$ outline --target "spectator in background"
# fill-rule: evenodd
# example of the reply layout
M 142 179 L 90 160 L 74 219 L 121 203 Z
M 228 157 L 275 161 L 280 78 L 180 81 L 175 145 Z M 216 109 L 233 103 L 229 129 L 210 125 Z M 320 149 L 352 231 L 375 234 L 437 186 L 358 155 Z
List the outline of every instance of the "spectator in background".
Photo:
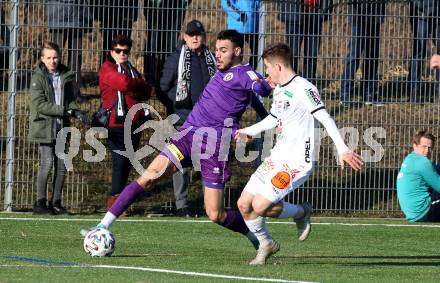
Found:
M 410 102 L 424 102 L 423 98 L 425 93 L 421 86 L 421 82 L 423 61 L 425 60 L 428 39 L 431 38 L 435 44 L 437 54 L 440 54 L 440 29 L 438 28 L 440 21 L 440 1 L 436 0 L 409 0 L 410 14 L 410 22 L 413 34 L 412 49 L 412 59 L 409 72 L 408 79 L 410 83 Z M 439 81 L 440 75 L 437 71 L 436 76 L 436 80 Z M 438 92 L 438 87 L 435 88 Z
M 165 61 L 164 68 L 161 73 L 160 84 L 160 90 L 168 95 L 169 99 L 173 102 L 173 112 L 178 115 L 180 119 L 175 125 L 180 128 L 192 109 L 207 84 L 216 71 L 216 61 L 214 56 L 209 50 L 205 44 L 206 40 L 205 30 L 201 22 L 197 20 L 193 20 L 187 24 L 186 29 L 183 35 L 183 45 L 179 46 Z M 176 202 L 177 215 L 182 216 L 190 216 L 191 213 L 188 207 L 189 168 L 184 168 L 183 172 L 178 171 L 173 174 L 173 185 Z
M 112 158 L 112 188 L 107 203 L 108 210 L 110 208 L 126 184 L 132 164 L 128 158 L 115 151 L 126 151 L 126 146 L 124 142 L 124 130 L 126 119 L 132 119 L 132 132 L 131 139 L 134 152 L 139 146 L 141 132 L 134 134 L 133 131 L 139 127 L 147 113 L 143 111 L 139 111 L 132 117 L 127 117 L 127 114 L 131 107 L 149 98 L 151 90 L 151 88 L 136 69 L 131 64 L 128 60 L 132 45 L 132 40 L 124 35 L 117 35 L 112 41 L 110 46 L 111 50 L 108 55 L 99 72 L 99 85 L 102 101 L 102 107 L 112 110 L 110 117 L 108 131 L 108 143 Z
M 401 166 L 397 179 L 397 193 L 400 206 L 405 215 L 407 220 L 411 222 L 423 221 L 434 222 L 440 222 L 440 183 L 439 166 L 434 164 L 431 159 L 432 151 L 435 141 L 435 137 L 430 133 L 426 131 L 420 131 L 414 136 L 413 143 L 413 151 L 406 156 Z
M 124 35 L 131 39 L 132 25 L 138 18 L 138 8 L 139 4 L 138 0 L 95 0 L 94 14 L 95 18 L 100 21 L 101 30 L 103 39 L 103 44 L 102 48 L 103 52 L 102 61 L 104 61 L 107 53 L 110 52 L 112 41 L 117 35 Z
M 320 40 L 322 29 L 322 22 L 330 17 L 332 10 L 333 0 L 304 0 L 300 1 L 294 0 L 281 0 L 278 4 L 280 12 L 280 19 L 285 23 L 287 39 L 293 54 L 293 69 L 298 72 L 301 44 L 303 44 L 303 67 L 301 76 L 309 80 L 316 85 L 316 75 L 317 59 L 320 46 Z
M 55 43 L 49 42 L 45 42 L 41 50 L 41 61 L 33 73 L 31 80 L 30 94 L 31 98 L 29 106 L 30 110 L 29 132 L 28 137 L 31 142 L 39 143 L 40 165 L 37 181 L 37 198 L 33 210 L 34 214 L 63 214 L 67 212 L 61 203 L 61 197 L 66 171 L 64 160 L 58 157 L 55 150 L 55 143 L 58 132 L 64 127 L 70 126 L 69 117 L 74 117 L 80 120 L 84 124 L 88 123 L 88 118 L 85 112 L 81 111 L 75 101 L 79 93 L 79 89 L 76 85 L 74 73 L 64 65 L 60 63 L 60 49 Z M 48 178 L 53 165 L 54 166 L 53 189 L 52 200 L 47 205 L 47 186 Z
M 378 76 L 377 76 L 380 46 L 380 31 L 381 25 L 385 12 L 385 2 L 355 2 L 348 5 L 348 20 L 351 27 L 351 37 L 349 42 L 348 51 L 342 76 L 340 93 L 341 99 L 341 104 L 346 107 L 350 107 L 350 103 L 353 101 L 354 95 L 353 86 L 355 78 L 355 73 L 359 66 L 361 57 L 363 53 L 363 62 L 361 92 L 363 95 L 363 100 L 366 105 L 373 105 L 380 106 L 382 105 L 376 93 L 377 92 Z
M 162 92 L 159 86 L 160 72 L 167 56 L 174 51 L 177 46 L 182 23 L 184 21 L 186 9 L 192 0 L 164 0 L 160 1 L 154 0 L 146 0 L 146 4 L 143 11 L 147 24 L 147 32 L 146 49 L 144 59 L 144 73 L 145 77 L 151 85 L 155 86 L 156 96 L 166 108 L 168 116 L 173 112 L 173 104 L 166 94 Z
M 1 6 L 0 9 L 0 76 L 2 77 L 4 71 L 8 70 L 9 66 L 9 36 L 10 34 L 9 29 L 5 23 L 5 15 L 3 10 Z
M 257 54 L 258 50 L 259 13 L 260 5 L 260 0 L 221 0 L 221 4 L 224 10 L 227 15 L 227 29 L 233 29 L 243 34 L 245 40 L 248 44 L 250 48 L 251 52 L 249 62 L 253 69 L 257 69 L 258 62 L 258 58 Z
M 59 1 L 53 0 L 48 0 L 46 5 L 48 21 L 48 26 L 52 41 L 55 42 L 62 50 L 67 41 L 68 58 L 67 63 L 71 70 L 73 70 L 76 74 L 76 80 L 79 86 L 82 86 L 81 74 L 82 52 L 82 40 L 83 34 L 91 31 L 93 24 L 93 15 L 91 9 L 91 1 L 85 0 L 63 0 Z
M 256 70 L 258 67 L 258 43 L 259 21 L 260 0 L 221 0 L 221 4 L 227 16 L 227 25 L 228 29 L 236 30 L 241 33 L 248 44 L 251 52 L 249 59 L 249 63 L 252 68 Z M 257 138 L 254 143 L 252 150 L 259 151 L 258 156 L 254 163 L 255 168 L 261 164 L 261 153 L 263 145 L 263 138 Z M 256 122 L 260 121 L 262 116 L 258 115 L 256 118 Z M 261 102 L 262 102 L 261 98 L 257 97 Z

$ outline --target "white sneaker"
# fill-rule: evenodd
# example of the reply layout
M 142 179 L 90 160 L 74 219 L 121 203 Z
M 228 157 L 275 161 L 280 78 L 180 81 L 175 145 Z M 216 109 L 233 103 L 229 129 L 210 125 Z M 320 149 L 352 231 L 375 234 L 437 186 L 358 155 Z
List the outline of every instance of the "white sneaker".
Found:
M 311 223 L 310 219 L 312 212 L 312 208 L 310 203 L 306 202 L 300 205 L 304 208 L 304 215 L 302 218 L 298 219 L 294 219 L 295 223 L 296 223 L 298 236 L 298 240 L 303 241 L 307 239 L 311 231 Z
M 253 265 L 264 265 L 269 257 L 274 254 L 278 252 L 280 249 L 280 245 L 277 241 L 273 240 L 270 244 L 263 246 L 260 245 L 259 250 L 258 248 L 257 254 L 254 260 L 253 260 L 248 264 Z

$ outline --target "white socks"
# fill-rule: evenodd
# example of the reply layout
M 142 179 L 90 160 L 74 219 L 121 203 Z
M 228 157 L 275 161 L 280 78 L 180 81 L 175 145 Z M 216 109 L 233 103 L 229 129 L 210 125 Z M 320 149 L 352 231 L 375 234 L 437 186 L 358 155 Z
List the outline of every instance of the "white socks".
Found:
M 245 222 L 249 229 L 256 237 L 260 243 L 260 245 L 266 245 L 272 242 L 272 238 L 267 228 L 265 220 L 265 217 L 258 216 L 256 219 L 250 220 L 245 220 Z
M 98 226 L 105 226 L 106 229 L 109 229 L 114 222 L 116 221 L 117 217 L 110 212 L 108 211 L 105 215 L 103 219 L 101 221 Z
M 292 217 L 296 219 L 303 217 L 304 213 L 304 210 L 302 206 L 300 205 L 295 205 L 291 203 L 283 201 L 283 209 L 281 213 L 278 217 L 279 218 L 288 218 Z

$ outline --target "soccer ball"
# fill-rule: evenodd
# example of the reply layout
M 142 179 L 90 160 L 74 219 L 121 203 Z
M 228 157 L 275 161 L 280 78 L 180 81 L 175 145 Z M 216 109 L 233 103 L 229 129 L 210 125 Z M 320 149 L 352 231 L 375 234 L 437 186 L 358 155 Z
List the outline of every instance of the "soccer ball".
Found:
M 105 256 L 110 256 L 114 252 L 115 248 L 115 238 L 111 231 L 103 228 L 95 228 L 87 233 L 84 239 L 84 251 L 91 256 L 96 256 L 100 257 Z

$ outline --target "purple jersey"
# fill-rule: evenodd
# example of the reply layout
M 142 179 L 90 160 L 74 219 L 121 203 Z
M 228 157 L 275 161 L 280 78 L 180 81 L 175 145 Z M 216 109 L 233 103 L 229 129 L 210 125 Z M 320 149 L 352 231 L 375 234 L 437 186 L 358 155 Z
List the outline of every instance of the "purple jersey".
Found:
M 223 128 L 225 119 L 232 118 L 232 128 L 234 133 L 239 126 L 239 121 L 242 115 L 250 104 L 254 92 L 263 96 L 271 88 L 267 84 L 258 82 L 258 78 L 262 79 L 262 76 L 254 71 L 248 64 L 235 66 L 225 71 L 218 70 L 208 83 L 181 129 L 193 127 L 192 132 L 202 127 L 210 127 L 216 130 L 219 139 Z

